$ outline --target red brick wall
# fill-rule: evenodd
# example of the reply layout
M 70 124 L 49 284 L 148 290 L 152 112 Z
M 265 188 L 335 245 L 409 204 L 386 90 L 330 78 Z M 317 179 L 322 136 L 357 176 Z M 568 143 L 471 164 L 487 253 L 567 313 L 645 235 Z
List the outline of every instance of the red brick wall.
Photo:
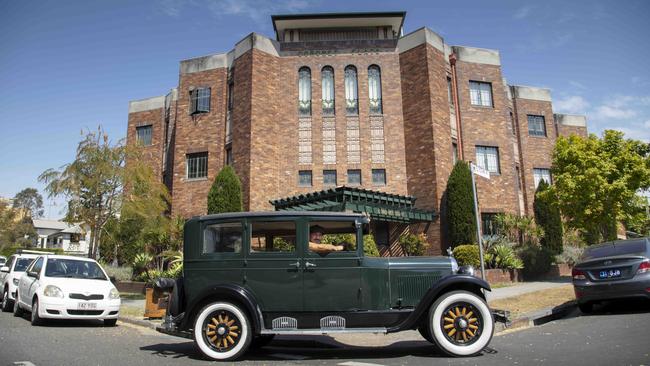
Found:
M 180 215 L 188 217 L 207 213 L 207 194 L 216 175 L 223 166 L 225 123 L 226 93 L 227 72 L 225 68 L 180 75 L 174 140 L 173 185 L 174 189 L 172 201 L 172 215 Z M 208 174 L 206 179 L 187 180 L 186 175 L 186 154 L 208 151 Z M 198 87 L 211 87 L 210 112 L 191 115 L 189 113 L 189 89 Z
M 576 135 L 584 137 L 587 137 L 588 133 L 587 132 L 587 127 L 573 126 L 557 124 L 557 132 L 559 136 L 565 136 L 567 137 L 571 135 Z
M 162 177 L 162 158 L 163 152 L 164 126 L 163 122 L 164 108 L 159 108 L 145 111 L 130 113 L 128 117 L 127 144 L 132 144 L 136 143 L 136 128 L 139 126 L 152 125 L 152 144 L 148 146 L 142 146 L 142 159 L 147 162 L 153 169 L 156 175 Z

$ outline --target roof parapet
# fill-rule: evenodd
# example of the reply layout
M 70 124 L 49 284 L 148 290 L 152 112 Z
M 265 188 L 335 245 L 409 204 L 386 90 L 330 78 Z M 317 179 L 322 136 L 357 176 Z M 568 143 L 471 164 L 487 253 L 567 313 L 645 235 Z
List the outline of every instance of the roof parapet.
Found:
M 586 128 L 587 124 L 586 120 L 586 116 L 582 115 L 564 114 L 559 113 L 555 113 L 554 118 L 556 123 L 562 125 L 567 126 L 582 127 Z
M 513 85 L 509 88 L 511 88 L 512 95 L 514 98 L 523 99 L 535 100 L 539 101 L 552 102 L 551 93 L 550 89 L 544 88 L 525 86 L 517 85 Z
M 139 100 L 129 101 L 129 114 L 139 112 L 164 108 L 165 102 L 165 96 L 158 96 Z
M 405 52 L 422 44 L 426 43 L 444 53 L 445 51 L 445 45 L 442 37 L 433 31 L 426 27 L 422 27 L 410 33 L 399 38 L 397 46 L 399 54 Z
M 490 49 L 479 48 L 460 46 L 452 46 L 452 50 L 456 55 L 458 60 L 465 62 L 491 65 L 500 66 L 501 64 L 499 51 Z

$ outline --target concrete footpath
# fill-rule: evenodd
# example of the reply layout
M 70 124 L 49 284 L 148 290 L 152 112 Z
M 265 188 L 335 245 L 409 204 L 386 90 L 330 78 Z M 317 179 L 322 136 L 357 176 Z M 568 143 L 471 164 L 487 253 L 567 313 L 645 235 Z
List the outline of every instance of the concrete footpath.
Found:
M 528 293 L 550 289 L 564 286 L 572 283 L 570 278 L 563 278 L 551 281 L 527 282 L 518 283 L 514 285 L 506 287 L 492 289 L 492 291 L 486 293 L 486 295 L 488 302 L 522 295 Z

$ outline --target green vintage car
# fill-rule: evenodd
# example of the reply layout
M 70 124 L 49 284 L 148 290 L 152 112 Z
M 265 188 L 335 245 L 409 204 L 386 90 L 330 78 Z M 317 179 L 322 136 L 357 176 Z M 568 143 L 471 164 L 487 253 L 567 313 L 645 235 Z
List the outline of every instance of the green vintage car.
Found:
M 494 329 L 493 316 L 485 301 L 484 290 L 491 290 L 487 283 L 458 268 L 456 261 L 448 257 L 413 257 L 385 258 L 364 256 L 363 237 L 368 231 L 369 218 L 361 214 L 317 212 L 246 212 L 214 215 L 192 218 L 185 224 L 183 277 L 178 280 L 160 280 L 157 287 L 169 289 L 170 295 L 165 322 L 157 329 L 165 333 L 192 338 L 204 356 L 217 360 L 233 360 L 245 353 L 250 347 L 261 347 L 276 335 L 289 334 L 294 335 L 348 333 L 390 333 L 417 328 L 424 338 L 450 356 L 469 356 L 481 352 L 491 340 Z

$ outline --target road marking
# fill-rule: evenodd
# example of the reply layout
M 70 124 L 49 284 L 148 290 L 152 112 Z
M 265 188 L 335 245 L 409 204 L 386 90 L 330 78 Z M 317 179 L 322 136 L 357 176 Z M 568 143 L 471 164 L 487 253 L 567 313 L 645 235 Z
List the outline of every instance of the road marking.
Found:
M 344 366 L 383 366 L 385 365 L 373 363 L 368 363 L 351 361 L 347 361 L 347 362 L 340 363 L 337 365 Z
M 33 362 L 27 361 L 17 361 L 12 364 L 19 366 L 37 366 L 32 363 Z
M 308 357 L 299 355 L 286 354 L 278 353 L 274 353 L 269 355 L 276 358 L 284 359 L 293 360 L 303 360 L 308 359 Z

